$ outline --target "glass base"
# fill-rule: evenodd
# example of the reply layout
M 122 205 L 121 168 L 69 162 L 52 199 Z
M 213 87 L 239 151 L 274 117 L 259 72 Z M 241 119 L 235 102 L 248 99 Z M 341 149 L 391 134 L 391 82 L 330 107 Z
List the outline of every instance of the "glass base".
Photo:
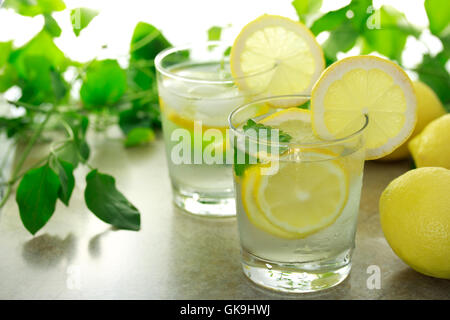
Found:
M 236 207 L 234 195 L 233 193 L 208 194 L 191 192 L 182 191 L 174 188 L 173 191 L 173 200 L 176 205 L 183 210 L 191 214 L 198 216 L 217 218 L 236 217 Z
M 282 264 L 264 260 L 249 253 L 242 250 L 242 265 L 245 275 L 254 283 L 265 288 L 280 292 L 293 293 L 300 293 L 315 292 L 333 287 L 344 281 L 349 274 L 351 269 L 350 254 L 350 249 L 343 257 L 342 261 L 336 261 L 335 266 L 330 266 L 329 262 L 324 264 L 320 262 L 312 263 L 298 263 Z M 326 268 L 319 268 L 325 265 Z

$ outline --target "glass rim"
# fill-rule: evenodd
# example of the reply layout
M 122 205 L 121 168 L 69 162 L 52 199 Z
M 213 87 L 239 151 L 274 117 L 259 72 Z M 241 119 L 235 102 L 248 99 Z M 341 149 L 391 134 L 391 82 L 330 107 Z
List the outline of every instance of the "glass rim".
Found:
M 305 143 L 298 142 L 274 143 L 272 141 L 268 140 L 259 139 L 245 133 L 237 128 L 233 124 L 233 118 L 238 112 L 255 104 L 262 103 L 266 103 L 278 99 L 306 99 L 310 100 L 310 95 L 291 94 L 287 95 L 271 96 L 252 101 L 239 106 L 231 112 L 228 117 L 228 121 L 230 129 L 233 133 L 235 135 L 246 138 L 250 141 L 260 144 L 268 145 L 278 147 L 299 148 L 303 147 L 308 148 L 328 146 L 343 143 L 363 133 L 369 124 L 369 118 L 367 114 L 360 115 L 365 119 L 363 125 L 357 130 L 343 137 L 339 138 L 325 140 L 317 142 Z M 283 109 L 282 107 L 277 109 Z
M 173 53 L 194 48 L 202 46 L 206 48 L 210 46 L 218 46 L 231 47 L 231 43 L 224 41 L 204 41 L 202 42 L 198 42 L 190 43 L 183 45 L 170 47 L 165 49 L 158 53 L 154 60 L 154 64 L 157 71 L 166 76 L 183 81 L 196 83 L 203 84 L 235 84 L 236 80 L 243 79 L 252 78 L 274 70 L 277 66 L 276 62 L 272 67 L 244 76 L 240 77 L 232 77 L 225 79 L 221 80 L 217 79 L 209 80 L 193 77 L 185 76 L 181 76 L 177 74 L 162 66 L 162 61 L 168 56 Z

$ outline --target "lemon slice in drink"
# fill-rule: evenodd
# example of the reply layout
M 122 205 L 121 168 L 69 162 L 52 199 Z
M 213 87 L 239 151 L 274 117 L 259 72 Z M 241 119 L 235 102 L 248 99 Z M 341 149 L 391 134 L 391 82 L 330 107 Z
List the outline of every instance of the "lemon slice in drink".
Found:
M 302 150 L 302 158 L 316 161 L 278 161 L 279 168 L 270 174 L 264 174 L 272 164 L 257 164 L 246 170 L 243 178 L 241 194 L 244 209 L 250 222 L 258 228 L 275 236 L 290 239 L 302 238 L 319 231 L 331 225 L 339 216 L 347 201 L 348 193 L 348 175 L 335 154 L 327 150 L 314 149 L 310 148 Z M 291 108 L 272 114 L 260 122 L 272 127 L 277 127 L 295 137 L 301 137 L 302 132 L 311 131 L 310 124 L 310 118 L 309 111 Z M 289 159 L 291 151 L 287 151 L 286 154 L 281 155 L 281 160 L 285 157 Z
M 313 134 L 311 124 L 311 111 L 294 107 L 292 107 L 287 109 L 276 112 L 261 120 L 260 123 L 269 126 L 274 129 L 278 129 L 288 134 L 292 137 L 292 142 L 304 143 L 317 142 L 318 138 Z
M 325 160 L 321 161 L 300 163 L 290 162 L 281 162 L 278 172 L 272 175 L 266 175 L 262 174 L 263 165 L 256 165 L 246 171 L 242 185 L 242 202 L 249 221 L 258 228 L 275 236 L 289 239 L 302 238 L 317 232 L 333 224 L 340 215 L 347 201 L 348 193 L 348 178 L 344 169 L 337 160 L 329 160 L 329 155 L 316 152 L 307 156 Z
M 288 239 L 292 239 L 299 238 L 297 234 L 288 232 L 280 228 L 273 224 L 266 218 L 264 214 L 260 209 L 256 201 L 254 192 L 255 188 L 255 184 L 258 180 L 261 174 L 261 170 L 260 166 L 253 166 L 246 171 L 244 177 L 242 181 L 241 193 L 243 206 L 248 218 L 251 223 L 259 229 L 268 233 L 274 236 Z
M 325 66 L 322 49 L 311 32 L 302 24 L 284 17 L 273 15 L 263 15 L 245 26 L 236 39 L 232 47 L 230 57 L 230 64 L 231 72 L 237 84 L 241 89 L 259 93 L 263 92 L 270 96 L 293 94 L 309 94 L 315 82 L 319 77 Z M 281 105 L 294 106 L 301 101 L 285 101 Z
M 357 56 L 343 59 L 328 67 L 313 88 L 311 99 L 312 122 L 313 128 L 319 137 L 326 139 L 346 136 L 358 130 L 362 124 L 362 115 L 367 113 L 369 120 L 366 135 L 366 159 L 376 159 L 388 154 L 408 139 L 414 129 L 416 121 L 416 98 L 412 84 L 409 78 L 401 68 L 391 61 L 373 56 Z

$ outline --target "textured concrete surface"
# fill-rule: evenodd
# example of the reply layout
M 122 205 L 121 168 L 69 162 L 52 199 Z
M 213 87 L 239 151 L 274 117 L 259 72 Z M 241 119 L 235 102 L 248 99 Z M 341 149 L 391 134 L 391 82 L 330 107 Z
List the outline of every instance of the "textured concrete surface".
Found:
M 83 202 L 84 177 L 87 169 L 79 168 L 76 172 L 77 185 L 68 208 L 60 204 L 50 222 L 33 238 L 21 224 L 16 204 L 12 197 L 0 214 L 0 299 L 315 299 L 450 299 L 450 281 L 432 278 L 419 274 L 407 266 L 393 253 L 383 236 L 378 218 L 378 199 L 382 191 L 391 180 L 408 170 L 408 163 L 402 162 L 388 164 L 372 162 L 366 164 L 364 183 L 352 271 L 348 279 L 336 287 L 316 294 L 293 295 L 279 294 L 259 288 L 248 281 L 240 270 L 238 234 L 235 219 L 221 220 L 200 219 L 181 212 L 172 205 L 163 145 L 160 139 L 148 147 L 124 150 L 120 141 L 99 139 L 92 158 L 92 165 L 116 177 L 118 187 L 142 212 L 142 230 L 138 232 L 112 230 L 87 210 Z M 371 265 L 379 266 L 381 273 L 381 289 L 368 289 L 367 282 L 369 276 L 368 269 Z

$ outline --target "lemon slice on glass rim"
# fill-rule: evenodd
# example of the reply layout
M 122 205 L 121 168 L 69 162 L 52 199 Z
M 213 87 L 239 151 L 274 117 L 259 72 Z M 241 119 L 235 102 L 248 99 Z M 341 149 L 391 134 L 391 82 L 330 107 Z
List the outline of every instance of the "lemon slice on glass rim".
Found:
M 310 94 L 312 87 L 324 69 L 325 64 L 322 49 L 309 29 L 299 22 L 280 16 L 266 14 L 247 24 L 242 30 L 233 44 L 230 55 L 230 70 L 239 88 L 253 92 L 263 93 L 269 96 L 274 96 L 292 94 Z M 287 107 L 297 105 L 305 101 L 299 99 L 281 101 L 279 107 Z
M 365 134 L 366 159 L 370 160 L 380 158 L 390 153 L 404 142 L 412 134 L 417 120 L 416 109 L 416 98 L 411 80 L 403 70 L 395 63 L 385 59 L 374 56 L 356 56 L 343 59 L 335 63 L 326 69 L 312 90 L 311 99 L 312 125 L 317 136 L 325 140 L 345 137 L 355 132 L 361 127 L 362 115 L 367 114 L 369 121 Z

